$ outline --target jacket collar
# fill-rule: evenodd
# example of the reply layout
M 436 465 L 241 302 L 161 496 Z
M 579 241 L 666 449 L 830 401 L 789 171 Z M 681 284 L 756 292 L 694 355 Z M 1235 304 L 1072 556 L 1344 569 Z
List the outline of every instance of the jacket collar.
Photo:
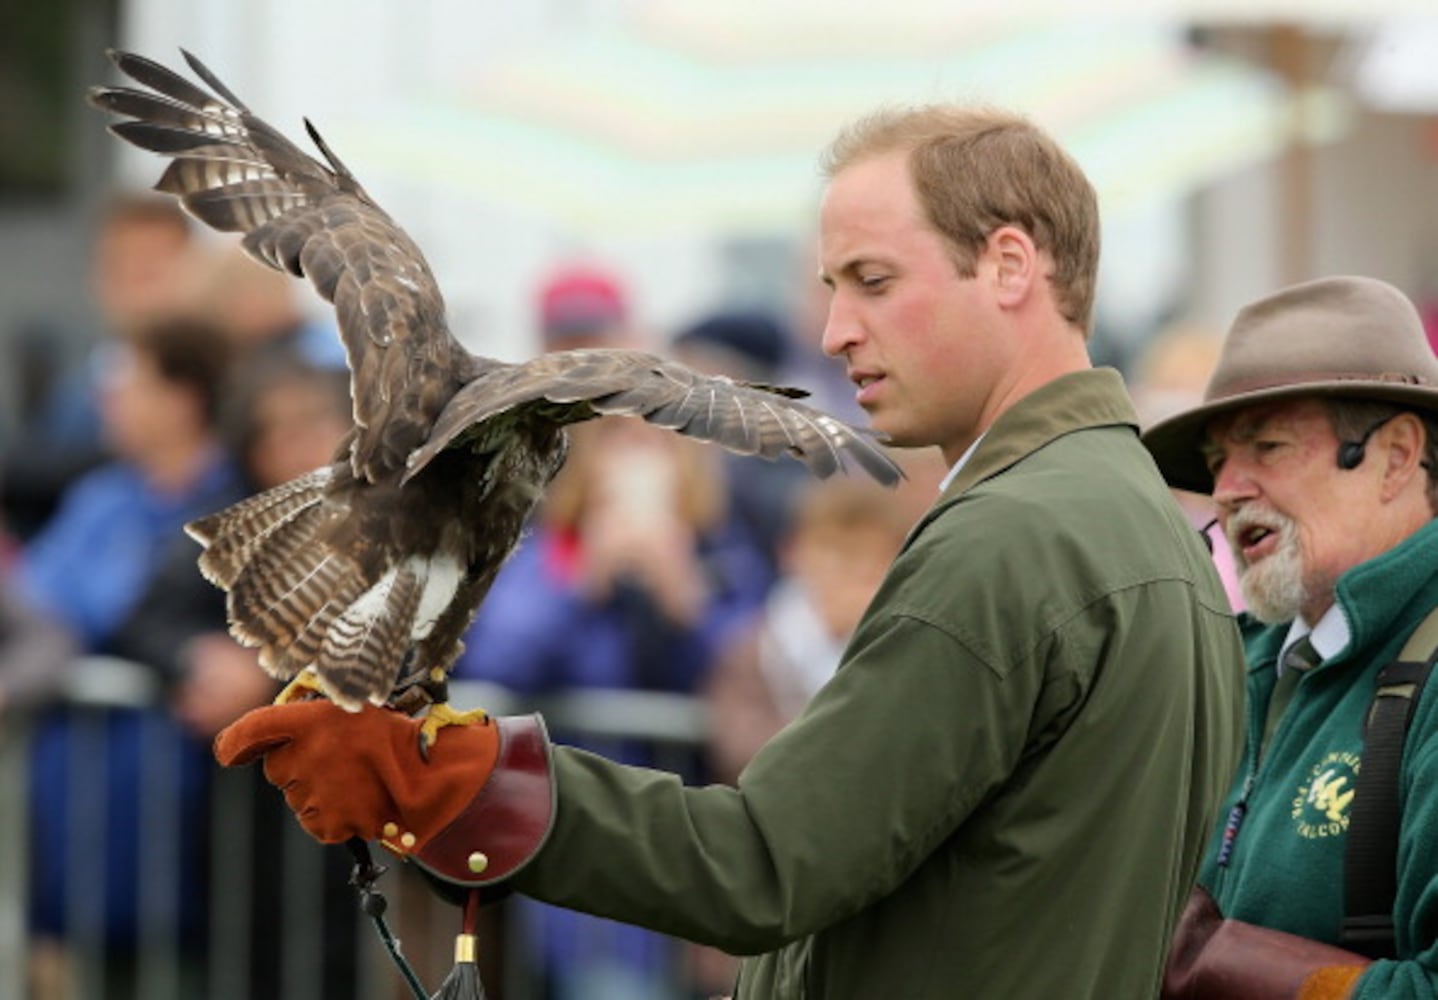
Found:
M 1348 650 L 1368 648 L 1393 635 L 1406 636 L 1426 612 L 1438 602 L 1438 521 L 1431 521 L 1393 548 L 1341 575 L 1336 586 L 1336 598 L 1351 625 L 1352 637 Z
M 1137 432 L 1138 418 L 1119 373 L 1112 368 L 1099 368 L 1066 374 L 1035 390 L 1002 413 L 984 434 L 977 447 L 941 495 L 945 499 L 956 499 L 986 480 L 996 476 L 1063 435 L 1096 426 L 1129 425 Z

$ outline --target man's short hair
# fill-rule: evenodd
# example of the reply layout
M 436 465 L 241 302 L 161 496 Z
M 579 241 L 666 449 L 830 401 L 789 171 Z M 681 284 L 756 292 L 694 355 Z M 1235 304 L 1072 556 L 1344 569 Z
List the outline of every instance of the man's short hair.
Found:
M 992 108 L 943 105 L 884 109 L 853 122 L 832 142 L 821 163 L 829 179 L 860 160 L 895 151 L 906 151 L 917 196 L 934 228 L 951 243 L 959 273 L 966 278 L 975 275 L 978 256 L 992 231 L 1007 224 L 1022 228 L 1052 260 L 1051 284 L 1061 314 L 1087 334 L 1091 326 L 1100 247 L 1100 226 L 1096 191 L 1076 162 L 1048 134 L 1023 116 Z

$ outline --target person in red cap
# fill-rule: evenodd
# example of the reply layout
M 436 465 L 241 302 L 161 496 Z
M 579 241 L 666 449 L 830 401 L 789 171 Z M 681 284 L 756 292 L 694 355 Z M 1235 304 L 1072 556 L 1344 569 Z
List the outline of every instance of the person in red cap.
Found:
M 1422 686 L 1438 643 L 1438 366 L 1414 306 L 1396 287 L 1365 277 L 1330 277 L 1289 287 L 1244 307 L 1229 331 L 1201 403 L 1154 424 L 1143 437 L 1171 486 L 1213 496 L 1219 525 L 1234 553 L 1248 612 L 1240 617 L 1248 663 L 1248 742 L 1218 829 L 1174 944 L 1163 995 L 1167 1000 L 1327 1000 L 1438 997 L 1438 755 L 1438 708 Z
M 543 349 L 547 351 L 596 347 L 634 347 L 628 296 L 618 277 L 607 270 L 594 265 L 573 264 L 558 267 L 541 282 L 536 295 L 536 310 Z

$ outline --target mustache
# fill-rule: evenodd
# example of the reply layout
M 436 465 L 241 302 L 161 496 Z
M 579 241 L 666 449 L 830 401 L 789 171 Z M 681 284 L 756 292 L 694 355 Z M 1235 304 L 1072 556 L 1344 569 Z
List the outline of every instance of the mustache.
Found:
M 1224 529 L 1224 533 L 1230 545 L 1238 549 L 1242 535 L 1254 527 L 1266 529 L 1282 536 L 1287 534 L 1293 526 L 1293 520 L 1272 509 L 1245 507 L 1238 510 L 1231 515 Z

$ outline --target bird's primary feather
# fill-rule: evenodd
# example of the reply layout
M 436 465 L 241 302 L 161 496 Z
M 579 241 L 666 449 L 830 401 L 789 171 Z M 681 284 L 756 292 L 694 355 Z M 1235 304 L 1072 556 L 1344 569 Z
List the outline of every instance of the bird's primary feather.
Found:
M 92 87 L 90 102 L 127 119 L 109 127 L 117 137 L 171 159 L 155 187 L 176 196 L 191 214 L 217 230 L 240 233 L 245 250 L 265 265 L 305 278 L 333 305 L 351 373 L 353 429 L 333 464 L 189 524 L 188 531 L 205 547 L 199 564 L 208 579 L 227 591 L 231 631 L 239 641 L 259 648 L 262 667 L 282 679 L 313 666 L 327 695 L 347 708 L 386 701 L 406 679 L 451 667 L 463 634 L 538 499 L 567 455 L 566 425 L 607 415 L 632 416 L 746 455 L 797 459 L 822 478 L 853 462 L 882 483 L 894 484 L 901 472 L 871 437 L 798 400 L 803 390 L 734 382 L 644 352 L 601 349 L 551 353 L 517 365 L 470 354 L 448 330 L 442 294 L 418 246 L 375 203 L 307 119 L 304 126 L 326 162 L 317 161 L 248 109 L 208 68 L 186 51 L 183 57 L 209 91 L 150 59 L 112 50 L 116 66 L 139 86 Z

